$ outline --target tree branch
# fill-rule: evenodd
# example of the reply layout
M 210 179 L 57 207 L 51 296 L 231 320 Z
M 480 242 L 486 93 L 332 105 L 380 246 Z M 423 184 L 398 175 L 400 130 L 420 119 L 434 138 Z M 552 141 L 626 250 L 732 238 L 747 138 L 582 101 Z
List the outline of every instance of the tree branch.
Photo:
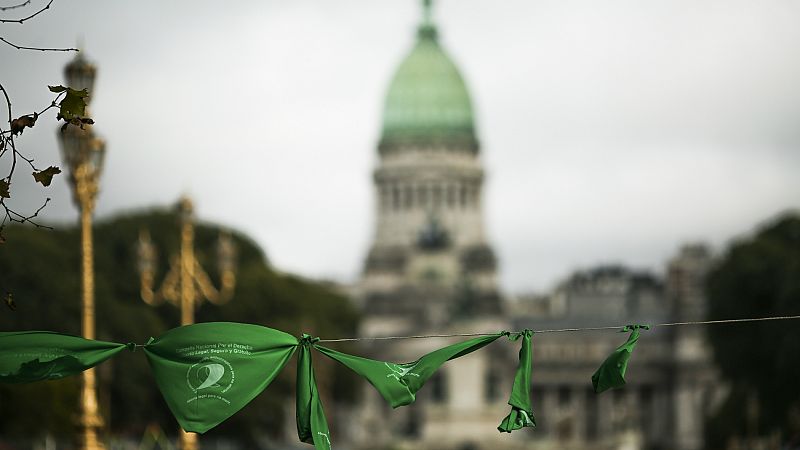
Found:
M 16 5 L 0 7 L 0 11 L 3 11 L 15 9 L 19 8 L 24 7 L 30 4 L 32 0 L 27 0 L 24 2 Z
M 0 92 L 1 90 L 4 96 L 7 105 L 8 121 L 10 127 L 12 119 L 11 103 L 10 99 L 6 90 L 2 84 L 1 82 L 0 85 Z
M 5 130 L 0 125 L 0 158 L 10 151 L 11 162 L 9 172 L 5 177 L 0 179 L 6 183 L 6 187 L 10 186 L 17 164 L 18 157 L 27 163 L 33 170 L 39 172 L 33 163 L 33 158 L 29 158 L 24 155 L 16 148 L 16 144 L 12 130 Z M 0 222 L 0 244 L 6 239 L 2 235 L 2 231 L 7 223 L 29 223 L 39 228 L 53 229 L 51 227 L 43 225 L 34 220 L 42 210 L 46 207 L 50 200 L 50 197 L 31 215 L 24 215 L 10 208 L 5 202 L 9 198 L 0 197 L 0 205 L 2 209 L 3 218 Z M 6 103 L 6 108 L 9 119 L 8 123 L 11 129 L 13 120 L 12 104 L 7 91 L 4 86 L 0 82 L 0 90 Z M 40 112 L 33 114 L 39 117 L 48 110 L 57 106 L 56 102 L 64 93 L 59 93 L 54 101 Z
M 35 47 L 21 46 L 13 43 L 9 41 L 2 37 L 0 37 L 0 41 L 1 41 L 19 50 L 25 50 L 48 51 L 53 51 L 64 52 L 73 51 L 78 52 L 79 50 L 75 48 L 45 48 Z
M 25 215 L 10 208 L 6 201 L 10 199 L 10 187 L 17 164 L 19 158 L 27 163 L 34 171 L 34 177 L 37 181 L 45 183 L 36 177 L 38 170 L 33 163 L 33 158 L 29 158 L 16 148 L 15 136 L 21 133 L 27 127 L 32 128 L 35 124 L 37 118 L 50 109 L 58 107 L 57 102 L 64 93 L 59 93 L 53 101 L 39 113 L 34 112 L 31 116 L 22 116 L 15 119 L 12 110 L 12 104 L 8 91 L 0 82 L 1 99 L 5 100 L 6 105 L 7 121 L 0 121 L 0 158 L 11 158 L 7 175 L 0 179 L 0 187 L 2 191 L 0 197 L 0 217 L 0 244 L 4 243 L 6 239 L 2 232 L 7 225 L 13 223 L 29 223 L 38 228 L 53 229 L 37 222 L 37 217 L 50 201 L 49 197 L 33 214 Z M 57 48 L 35 47 L 18 45 L 0 36 L 0 41 L 18 50 L 23 50 L 61 52 L 80 51 L 75 48 Z M 37 16 L 50 8 L 54 0 L 48 0 L 45 5 L 28 16 L 18 19 L 12 19 L 0 18 L 0 23 L 16 23 L 21 24 Z M 32 0 L 15 0 L 23 3 L 7 6 L 0 6 L 0 12 L 3 12 L 32 5 Z M 3 124 L 8 123 L 8 130 Z
M 19 19 L 0 19 L 0 23 L 17 23 L 21 24 L 28 20 L 32 19 L 46 10 L 49 9 L 54 0 L 50 0 L 44 7 L 32 14 L 26 17 Z
M 52 200 L 48 197 L 44 202 L 33 214 L 26 216 L 20 214 L 15 211 L 8 208 L 3 199 L 2 204 L 5 209 L 5 216 L 0 224 L 0 232 L 5 226 L 7 221 L 10 223 L 28 223 L 38 228 L 53 229 L 51 226 L 44 225 L 33 220 L 47 205 Z

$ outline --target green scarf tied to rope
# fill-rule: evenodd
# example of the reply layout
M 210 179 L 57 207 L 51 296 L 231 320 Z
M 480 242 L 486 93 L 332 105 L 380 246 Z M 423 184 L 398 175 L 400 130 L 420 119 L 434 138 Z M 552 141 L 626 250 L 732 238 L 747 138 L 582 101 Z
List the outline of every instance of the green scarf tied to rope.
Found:
M 619 332 L 631 332 L 626 342 L 621 345 L 609 356 L 606 359 L 591 377 L 595 393 L 599 393 L 612 388 L 618 388 L 623 386 L 627 383 L 624 378 L 628 364 L 630 358 L 639 338 L 640 333 L 640 329 L 650 330 L 650 325 L 627 325 Z
M 44 331 L 28 331 L 24 332 L 0 332 L 0 382 L 9 383 L 22 383 L 58 379 L 77 374 L 97 365 L 126 348 L 134 346 L 124 344 L 83 339 L 85 338 Z
M 330 433 L 316 384 L 311 355 L 312 348 L 337 361 L 368 380 L 393 408 L 415 402 L 416 394 L 445 362 L 479 350 L 502 336 L 508 336 L 511 341 L 521 340 L 518 365 L 509 401 L 511 411 L 498 426 L 500 433 L 536 426 L 531 403 L 532 330 L 512 334 L 505 331 L 456 343 L 431 352 L 410 363 L 385 362 L 342 353 L 316 344 L 320 340 L 304 334 L 300 340 L 282 331 L 250 324 L 212 322 L 180 327 L 167 332 L 143 346 L 158 386 L 170 409 L 184 430 L 202 433 L 216 426 L 241 409 L 272 382 L 298 348 L 296 410 L 297 429 L 300 440 L 314 445 L 317 450 L 331 450 Z M 0 382 L 17 383 L 56 379 L 77 374 L 102 362 L 126 348 L 135 349 L 134 345 L 90 340 L 51 332 L 31 331 L 27 332 L 0 332 Z M 628 339 L 605 360 L 591 378 L 596 393 L 624 385 L 627 366 L 642 329 L 649 329 L 648 325 L 627 325 L 620 332 L 630 332 Z
M 412 363 L 397 363 L 374 360 L 342 353 L 317 345 L 313 346 L 320 352 L 346 366 L 369 381 L 393 408 L 408 405 L 414 402 L 416 393 L 435 372 L 447 361 L 466 355 L 483 347 L 509 333 L 505 331 L 472 339 L 451 345 L 427 354 Z
M 203 433 L 216 426 L 244 407 L 270 384 L 286 364 L 298 346 L 298 340 L 292 335 L 273 329 L 255 325 L 223 322 L 212 322 L 195 324 L 173 329 L 146 344 L 144 350 L 153 372 L 158 386 L 170 409 L 185 431 Z
M 316 384 L 312 363 L 311 350 L 312 344 L 320 339 L 314 338 L 304 333 L 299 343 L 299 351 L 297 359 L 296 398 L 296 420 L 299 439 L 303 442 L 313 444 L 317 450 L 331 450 L 330 433 Z
M 510 336 L 509 339 L 513 341 L 518 340 L 521 336 L 522 340 L 519 356 L 519 364 L 515 376 L 511 394 L 508 403 L 512 408 L 510 413 L 502 421 L 498 427 L 498 431 L 510 433 L 511 431 L 520 429 L 524 427 L 536 427 L 535 418 L 532 411 L 531 394 L 531 377 L 532 355 L 531 340 L 533 333 L 530 329 L 526 329 L 520 333 Z

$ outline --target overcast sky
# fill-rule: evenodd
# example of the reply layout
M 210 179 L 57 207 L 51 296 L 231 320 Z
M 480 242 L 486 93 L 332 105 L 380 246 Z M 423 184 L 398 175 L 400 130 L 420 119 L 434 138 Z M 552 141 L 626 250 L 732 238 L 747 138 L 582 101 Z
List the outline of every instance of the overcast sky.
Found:
M 444 46 L 462 70 L 473 98 L 487 177 L 485 200 L 488 234 L 499 255 L 502 286 L 509 294 L 547 289 L 574 269 L 615 262 L 658 272 L 685 241 L 707 241 L 718 248 L 772 216 L 800 204 L 800 2 L 781 0 L 503 0 L 444 0 L 435 2 L 434 15 Z M 226 224 L 252 236 L 279 269 L 348 282 L 357 279 L 374 228 L 371 171 L 375 165 L 383 98 L 394 69 L 409 50 L 420 15 L 419 1 L 311 0 L 233 2 L 175 1 L 55 1 L 50 11 L 25 24 L 0 24 L 0 36 L 24 45 L 73 46 L 82 35 L 86 56 L 100 67 L 93 108 L 97 132 L 109 141 L 98 214 L 104 218 L 122 211 L 172 203 L 184 192 L 194 197 L 200 219 Z M 45 85 L 63 83 L 62 68 L 73 55 L 16 51 L 4 45 L 0 49 L 0 80 L 12 94 L 16 116 L 40 108 L 51 100 Z M 48 221 L 73 221 L 77 216 L 63 175 L 45 190 L 34 187 L 23 167 L 11 188 L 16 205 L 31 208 L 47 195 L 54 199 L 43 214 Z M 60 163 L 54 117 L 47 117 L 17 142 L 43 166 Z

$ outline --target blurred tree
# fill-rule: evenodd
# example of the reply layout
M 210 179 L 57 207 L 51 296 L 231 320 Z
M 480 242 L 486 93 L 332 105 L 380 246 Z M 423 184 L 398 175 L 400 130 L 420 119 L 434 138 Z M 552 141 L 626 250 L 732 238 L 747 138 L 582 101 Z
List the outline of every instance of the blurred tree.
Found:
M 783 440 L 800 445 L 800 330 L 797 321 L 767 321 L 755 323 L 721 325 L 709 327 L 709 334 L 717 362 L 724 376 L 731 384 L 731 390 L 725 403 L 710 423 L 708 441 L 716 448 L 723 448 L 725 436 L 735 436 L 750 439 L 780 431 Z M 768 316 L 800 315 L 800 215 L 787 214 L 765 226 L 754 236 L 732 244 L 722 259 L 709 275 L 707 283 L 710 317 L 714 319 Z
M 124 216 L 101 222 L 95 227 L 95 240 L 98 340 L 141 343 L 179 324 L 179 311 L 171 305 L 152 308 L 140 299 L 135 246 L 140 228 L 148 228 L 159 251 L 157 279 L 169 268 L 167 258 L 179 248 L 178 215 L 171 211 L 155 211 Z M 79 237 L 77 229 L 64 227 L 54 231 L 19 226 L 0 254 L 0 291 L 13 291 L 17 306 L 15 311 L 0 304 L 0 330 L 49 330 L 78 335 L 80 331 L 79 272 Z M 258 324 L 280 329 L 296 335 L 303 331 L 332 338 L 351 336 L 356 330 L 358 315 L 347 299 L 329 286 L 275 271 L 255 243 L 244 235 L 233 233 L 238 250 L 237 288 L 232 301 L 219 307 L 205 302 L 197 311 L 197 321 L 231 321 Z M 101 406 L 112 433 L 140 436 L 149 424 L 156 423 L 169 433 L 178 428 L 157 389 L 143 354 L 125 352 L 98 367 Z M 79 382 L 78 378 L 27 385 L 0 385 L 0 436 L 35 436 L 48 433 L 68 439 L 73 434 Z M 293 396 L 293 362 L 279 378 L 249 405 L 208 435 L 230 437 L 252 448 L 259 439 L 282 432 L 285 407 Z M 315 363 L 319 370 L 330 374 L 330 399 L 349 402 L 355 396 L 355 380 L 350 373 L 322 358 L 316 358 Z M 219 228 L 211 225 L 199 225 L 196 229 L 197 256 L 205 267 L 215 267 L 213 259 Z

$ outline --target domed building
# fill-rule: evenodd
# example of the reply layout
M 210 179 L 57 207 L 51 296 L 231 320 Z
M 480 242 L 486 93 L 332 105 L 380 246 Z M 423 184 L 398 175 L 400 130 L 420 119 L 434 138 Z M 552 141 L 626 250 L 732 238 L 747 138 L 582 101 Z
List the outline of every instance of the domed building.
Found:
M 438 329 L 451 323 L 453 317 L 500 316 L 501 306 L 496 284 L 496 259 L 484 233 L 482 193 L 484 173 L 479 157 L 479 147 L 472 105 L 466 85 L 457 67 L 440 44 L 437 31 L 430 18 L 430 4 L 426 2 L 424 18 L 418 29 L 416 44 L 398 67 L 388 89 L 383 115 L 383 127 L 378 148 L 380 162 L 374 173 L 377 213 L 375 236 L 365 264 L 361 286 L 366 317 L 364 334 L 409 333 L 428 328 Z
M 665 277 L 617 266 L 603 266 L 574 273 L 549 294 L 504 303 L 497 284 L 497 259 L 485 231 L 482 192 L 485 178 L 473 106 L 464 78 L 443 47 L 431 17 L 430 0 L 425 0 L 414 46 L 399 65 L 386 92 L 381 135 L 377 148 L 380 158 L 373 177 L 376 201 L 376 227 L 357 292 L 362 310 L 361 335 L 366 337 L 493 332 L 507 330 L 589 327 L 614 324 L 698 320 L 704 316 L 703 278 L 712 258 L 702 247 L 686 247 L 672 262 Z M 353 411 L 341 415 L 337 425 L 355 449 L 540 449 L 563 448 L 578 450 L 653 449 L 698 450 L 703 447 L 703 420 L 718 399 L 718 379 L 702 329 L 650 330 L 640 341 L 627 373 L 634 374 L 625 388 L 598 395 L 591 390 L 590 375 L 621 341 L 619 333 L 536 333 L 533 345 L 532 402 L 538 428 L 500 434 L 496 428 L 509 409 L 507 402 L 518 360 L 518 345 L 499 340 L 486 349 L 446 363 L 418 392 L 415 403 L 393 411 L 371 386 L 365 386 L 362 400 Z M 465 338 L 366 340 L 361 353 L 382 360 L 405 362 Z
M 467 86 L 458 68 L 442 46 L 431 16 L 431 4 L 426 0 L 414 46 L 398 66 L 385 97 L 381 137 L 378 145 L 379 163 L 374 172 L 377 217 L 373 242 L 368 253 L 360 285 L 360 295 L 364 313 L 361 334 L 365 336 L 404 335 L 485 331 L 493 332 L 511 326 L 505 321 L 496 279 L 497 262 L 484 230 L 482 192 L 484 177 L 472 103 Z M 418 447 L 457 447 L 497 436 L 495 421 L 507 414 L 502 400 L 495 408 L 488 408 L 484 398 L 486 376 L 494 358 L 501 357 L 511 377 L 516 363 L 514 352 L 480 352 L 448 363 L 426 386 L 412 406 L 390 411 L 376 393 L 368 387 L 355 430 L 357 442 L 372 449 L 406 444 Z M 362 350 L 377 358 L 399 361 L 411 360 L 459 339 L 381 341 Z

